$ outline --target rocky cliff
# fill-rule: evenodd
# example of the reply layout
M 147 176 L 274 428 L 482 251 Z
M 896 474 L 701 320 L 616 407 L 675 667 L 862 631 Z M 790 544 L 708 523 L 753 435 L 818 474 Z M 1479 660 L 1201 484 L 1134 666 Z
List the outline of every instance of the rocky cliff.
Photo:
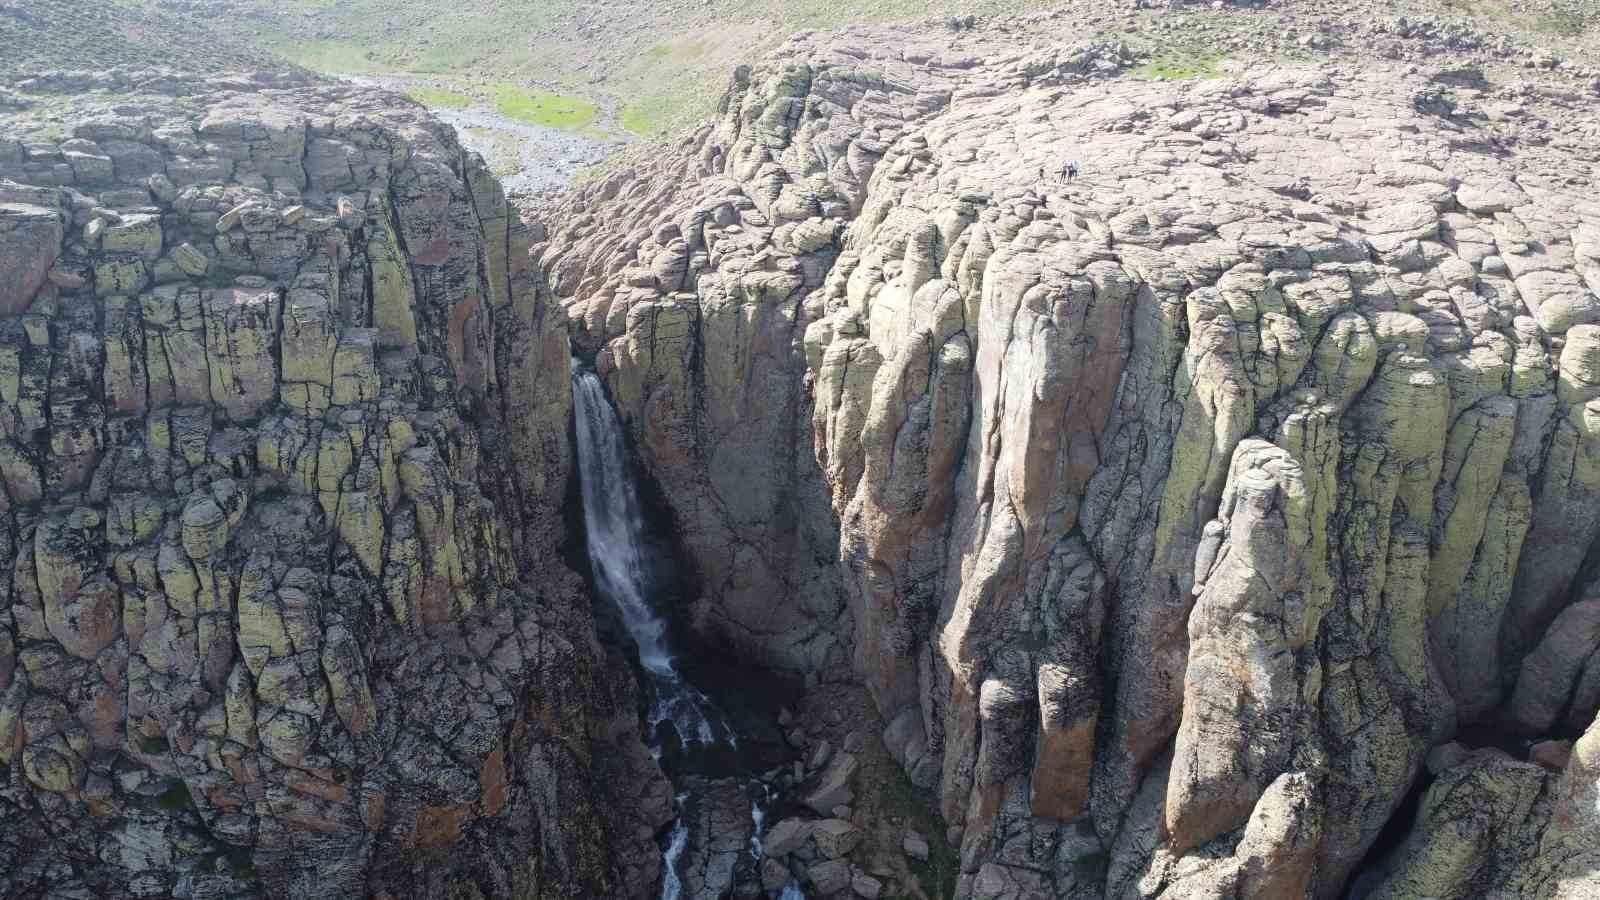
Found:
M 744 892 L 1035 900 L 1242 898 L 1582 898 L 1600 891 L 1600 203 L 1600 128 L 1593 74 L 1458 30 L 1405 21 L 1326 24 L 1302 47 L 1362 46 L 1359 54 L 1221 67 L 1172 82 L 1115 38 L 1115 12 L 801 36 L 761 66 L 738 71 L 713 122 L 589 184 L 530 227 L 456 136 L 403 98 L 286 75 L 172 71 L 31 72 L 0 94 L 0 739 L 0 893 L 8 897 L 656 897 L 674 790 L 640 737 L 641 700 L 625 653 L 601 646 L 575 548 L 569 350 L 593 361 L 628 429 L 655 519 L 682 557 L 686 594 L 660 611 L 683 626 L 688 670 L 710 659 L 773 670 L 810 688 L 768 729 L 799 758 L 756 774 L 772 828 L 752 816 L 749 773 L 683 776 L 683 886 L 697 900 Z
M 1213 78 L 1174 82 L 1133 77 L 1126 46 L 1072 38 L 1076 22 L 1035 19 L 1026 30 L 955 37 L 911 29 L 799 37 L 765 65 L 738 73 L 716 120 L 680 145 L 579 190 L 553 218 L 534 259 L 609 383 L 700 577 L 688 614 L 701 638 L 748 660 L 870 689 L 886 749 L 936 802 L 960 856 L 962 898 L 1341 897 L 1568 897 L 1592 896 L 1600 850 L 1593 762 L 1600 680 L 1593 561 L 1600 524 L 1600 128 L 1586 79 L 1511 75 L 1491 51 L 1427 63 L 1437 32 L 1373 21 L 1345 35 L 1393 50 L 1394 62 L 1228 65 Z M 1425 788 L 1413 823 L 1401 807 Z
M 529 234 L 479 160 L 463 153 L 453 132 L 401 97 L 268 76 L 236 79 L 122 71 L 40 76 L 20 86 L 34 109 L 64 110 L 65 128 L 19 113 L 0 132 L 0 593 L 0 893 L 8 897 L 601 897 L 641 891 L 658 876 L 653 838 L 671 795 L 639 740 L 631 675 L 598 648 L 583 584 L 562 560 L 570 403 L 566 320 L 529 278 Z M 621 806 L 646 810 L 615 835 L 605 813 Z

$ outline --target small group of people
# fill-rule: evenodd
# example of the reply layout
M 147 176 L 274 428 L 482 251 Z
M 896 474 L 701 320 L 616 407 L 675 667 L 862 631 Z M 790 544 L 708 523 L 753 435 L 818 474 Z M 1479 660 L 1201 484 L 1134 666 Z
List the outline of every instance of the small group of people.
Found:
M 1063 181 L 1069 181 L 1076 178 L 1080 172 L 1080 168 L 1079 163 L 1075 160 L 1069 160 L 1064 162 L 1060 171 L 1060 179 Z M 1042 165 L 1039 170 L 1039 178 L 1041 182 L 1046 180 L 1046 169 Z

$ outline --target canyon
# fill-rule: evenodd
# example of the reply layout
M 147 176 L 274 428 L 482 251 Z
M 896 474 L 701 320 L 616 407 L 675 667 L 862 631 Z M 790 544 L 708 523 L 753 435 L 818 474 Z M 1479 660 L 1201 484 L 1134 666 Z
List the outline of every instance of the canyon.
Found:
M 1142 53 L 1061 13 L 802 33 L 732 77 L 714 117 L 672 141 L 642 148 L 526 215 L 451 128 L 404 97 L 295 70 L 35 72 L 0 94 L 0 681 L 0 894 L 9 897 L 744 898 L 955 897 L 967 900 L 1266 898 L 1583 898 L 1600 896 L 1600 88 L 1572 66 L 1510 68 L 1496 47 L 1443 30 L 1375 19 L 1342 33 L 1375 49 L 1362 59 L 1223 60 L 1209 78 L 1148 78 Z

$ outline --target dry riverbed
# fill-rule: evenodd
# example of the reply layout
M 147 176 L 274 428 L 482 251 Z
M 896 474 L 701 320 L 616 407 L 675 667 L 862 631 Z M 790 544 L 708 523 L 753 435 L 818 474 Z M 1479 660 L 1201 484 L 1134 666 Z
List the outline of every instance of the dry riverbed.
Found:
M 626 145 L 628 139 L 591 125 L 578 130 L 524 122 L 500 112 L 491 101 L 464 94 L 419 90 L 424 80 L 399 76 L 343 76 L 352 82 L 407 94 L 424 102 L 437 117 L 456 128 L 464 148 L 482 155 L 493 172 L 500 178 L 509 195 L 523 204 L 537 206 L 573 184 L 583 171 L 600 163 Z M 429 102 L 429 96 L 449 97 L 447 102 Z

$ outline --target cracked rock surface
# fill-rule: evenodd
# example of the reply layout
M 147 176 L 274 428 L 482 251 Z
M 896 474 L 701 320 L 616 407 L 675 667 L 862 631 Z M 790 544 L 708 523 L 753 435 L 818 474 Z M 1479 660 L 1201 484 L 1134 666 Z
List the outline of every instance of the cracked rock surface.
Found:
M 596 897 L 646 893 L 659 875 L 653 831 L 670 817 L 671 790 L 639 740 L 632 675 L 598 648 L 583 583 L 563 563 L 561 501 L 571 467 L 566 319 L 529 277 L 529 234 L 482 163 L 418 107 L 393 95 L 265 77 L 161 81 L 130 99 L 81 97 L 68 134 L 55 141 L 0 138 L 0 784 L 0 893 L 7 897 Z M 613 809 L 630 810 L 624 828 L 612 827 Z
M 883 858 L 884 837 L 931 870 L 949 863 L 960 900 L 1300 898 L 1575 900 L 1600 894 L 1600 200 L 1600 128 L 1590 74 L 1404 20 L 1327 32 L 1380 43 L 1382 60 L 1336 55 L 1275 64 L 1223 62 L 1211 78 L 1147 81 L 1135 51 L 1060 17 L 803 35 L 734 79 L 713 121 L 589 184 L 530 225 L 452 132 L 400 97 L 286 75 L 212 77 L 143 70 L 35 73 L 0 98 L 0 860 L 0 896 L 26 898 L 654 898 L 675 792 L 640 739 L 640 696 L 624 654 L 600 646 L 583 581 L 569 569 L 570 348 L 597 364 L 689 572 L 680 620 L 701 651 L 803 677 L 832 731 L 792 722 L 785 740 L 808 753 L 756 858 L 748 794 L 714 778 L 687 784 L 685 882 L 695 896 L 780 891 L 792 877 L 818 898 L 906 894 L 906 860 Z M 857 695 L 847 727 L 830 690 Z
M 888 746 L 917 786 L 933 793 L 961 859 L 960 898 L 1340 897 L 1355 876 L 1381 897 L 1579 897 L 1594 891 L 1596 677 L 1593 555 L 1600 526 L 1600 138 L 1594 97 L 1556 80 L 1454 88 L 1448 110 L 1430 102 L 1431 73 L 1397 63 L 1229 65 L 1215 78 L 1170 83 L 1129 77 L 1132 56 L 1117 42 L 1083 42 L 1041 26 L 1037 33 L 949 40 L 914 29 L 803 36 L 733 81 L 716 120 L 676 147 L 580 189 L 552 218 L 534 260 L 611 387 L 700 577 L 694 627 L 743 657 L 827 679 L 861 679 L 873 694 Z M 1472 751 L 1428 787 L 1414 830 L 1396 848 L 1374 846 L 1434 748 L 1456 738 Z M 1560 773 L 1495 748 L 1586 732 Z M 1082 161 L 1081 178 L 1062 178 L 1065 159 Z

